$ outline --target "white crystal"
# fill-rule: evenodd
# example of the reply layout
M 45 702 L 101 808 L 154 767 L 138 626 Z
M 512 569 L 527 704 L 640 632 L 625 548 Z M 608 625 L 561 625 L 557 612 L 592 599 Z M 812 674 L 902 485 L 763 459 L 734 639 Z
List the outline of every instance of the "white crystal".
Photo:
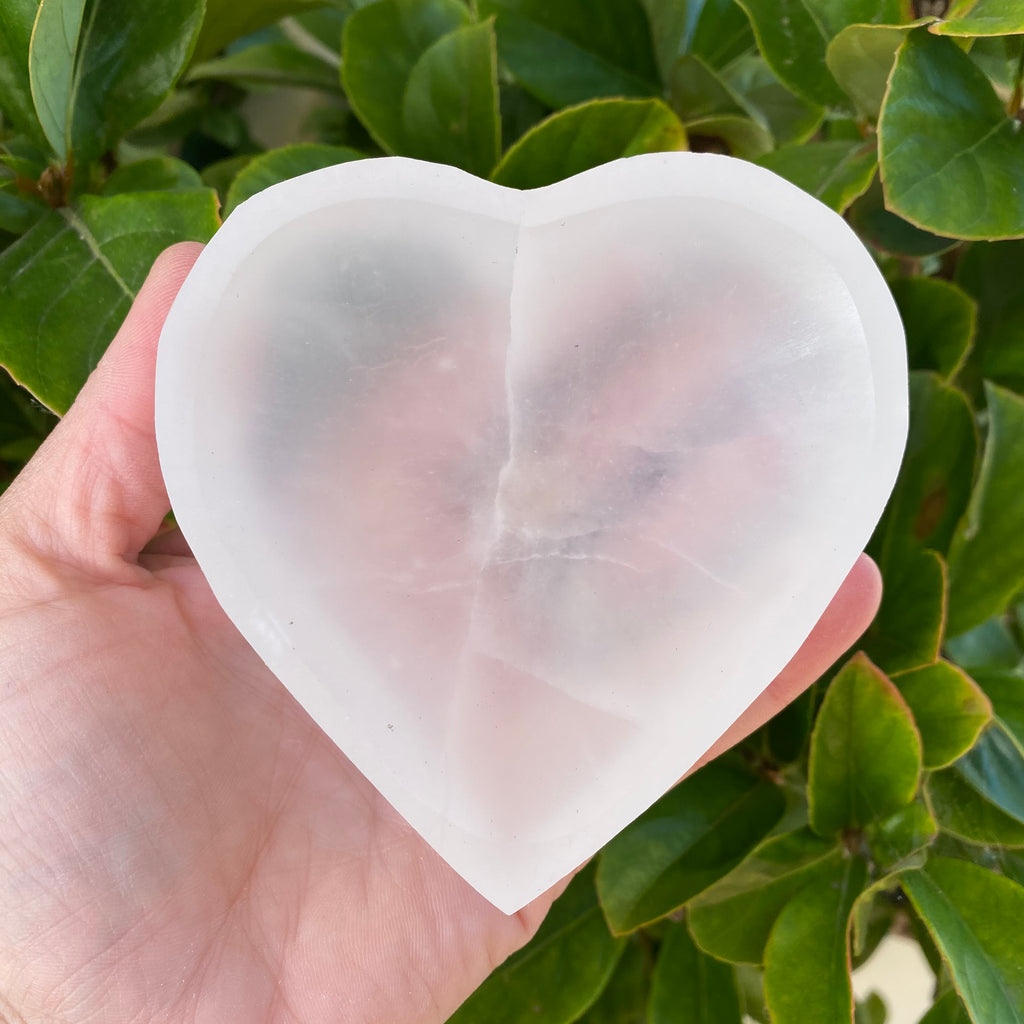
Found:
M 200 258 L 171 311 L 159 345 L 156 422 L 162 466 L 176 516 L 223 607 L 258 653 L 330 737 L 456 871 L 505 912 L 515 911 L 597 850 L 677 779 L 754 699 L 800 646 L 866 543 L 894 482 L 906 434 L 906 369 L 901 324 L 883 279 L 842 218 L 766 170 L 726 157 L 676 153 L 630 157 L 533 193 L 504 189 L 450 168 L 395 158 L 347 163 L 277 185 L 237 209 Z

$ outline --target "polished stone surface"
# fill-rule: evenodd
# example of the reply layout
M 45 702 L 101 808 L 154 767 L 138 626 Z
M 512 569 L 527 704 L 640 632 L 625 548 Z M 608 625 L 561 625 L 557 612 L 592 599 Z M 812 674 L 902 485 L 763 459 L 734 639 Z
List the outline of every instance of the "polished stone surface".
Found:
M 454 868 L 507 913 L 517 909 L 595 851 L 685 771 L 763 689 L 805 638 L 870 535 L 895 478 L 906 431 L 906 372 L 899 318 L 877 269 L 840 218 L 767 171 L 728 158 L 682 153 L 630 158 L 530 194 L 503 189 L 447 168 L 397 159 L 346 164 L 287 182 L 240 206 L 204 253 L 178 298 L 160 343 L 157 421 L 162 463 L 176 515 L 219 599 L 251 644 L 339 746 Z

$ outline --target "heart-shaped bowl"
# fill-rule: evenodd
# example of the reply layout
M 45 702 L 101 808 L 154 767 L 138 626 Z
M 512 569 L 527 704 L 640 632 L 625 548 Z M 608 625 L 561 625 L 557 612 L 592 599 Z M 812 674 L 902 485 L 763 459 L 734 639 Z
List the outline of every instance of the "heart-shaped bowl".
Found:
M 588 857 L 673 784 L 763 690 L 805 640 L 870 536 L 895 480 L 906 436 L 907 382 L 902 325 L 885 283 L 870 256 L 841 218 L 784 180 L 747 162 L 707 154 L 671 153 L 625 158 L 533 192 L 505 189 L 449 167 L 396 158 L 346 163 L 276 185 L 237 208 L 200 257 L 172 307 L 158 349 L 156 417 L 161 464 L 176 517 L 214 593 L 242 634 L 323 730 L 452 867 L 503 911 L 514 912 Z

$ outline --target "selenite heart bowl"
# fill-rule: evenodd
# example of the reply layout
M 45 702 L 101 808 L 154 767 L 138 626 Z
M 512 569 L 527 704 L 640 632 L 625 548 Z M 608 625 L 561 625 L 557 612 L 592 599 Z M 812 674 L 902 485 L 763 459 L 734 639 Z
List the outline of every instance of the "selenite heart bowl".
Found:
M 249 643 L 331 739 L 455 870 L 504 912 L 516 911 L 593 853 L 673 784 L 760 693 L 802 644 L 862 550 L 894 484 L 906 436 L 907 380 L 903 334 L 896 308 L 872 259 L 841 218 L 784 180 L 747 162 L 708 154 L 670 153 L 625 158 L 534 192 L 506 189 L 450 168 L 395 157 L 346 163 L 276 185 L 237 208 L 200 257 L 173 305 L 159 346 L 156 417 L 161 463 L 176 517 L 217 598 Z

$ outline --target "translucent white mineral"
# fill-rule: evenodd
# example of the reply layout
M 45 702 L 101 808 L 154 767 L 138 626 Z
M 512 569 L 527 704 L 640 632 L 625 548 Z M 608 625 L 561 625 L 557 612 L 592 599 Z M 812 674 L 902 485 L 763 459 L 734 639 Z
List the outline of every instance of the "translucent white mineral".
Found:
M 597 850 L 684 773 L 782 668 L 808 634 L 865 544 L 893 485 L 906 434 L 906 368 L 900 320 L 879 271 L 842 219 L 769 171 L 727 157 L 674 153 L 627 158 L 533 193 L 504 189 L 450 168 L 396 158 L 346 163 L 274 186 L 237 209 L 204 252 L 174 305 L 159 344 L 157 424 L 163 470 L 177 518 L 222 605 L 252 646 L 330 737 L 454 869 L 503 911 L 515 911 Z

